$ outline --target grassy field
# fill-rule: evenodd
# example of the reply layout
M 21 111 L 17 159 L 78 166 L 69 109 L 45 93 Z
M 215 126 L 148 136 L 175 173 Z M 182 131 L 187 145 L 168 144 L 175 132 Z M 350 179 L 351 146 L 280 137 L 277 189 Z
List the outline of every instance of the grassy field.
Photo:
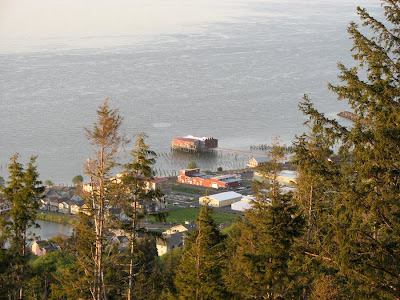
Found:
M 172 187 L 171 185 L 171 190 L 181 192 L 197 195 L 203 195 L 204 193 L 203 191 L 196 188 L 191 187 L 187 186 L 177 185 L 173 185 Z
M 74 217 L 57 215 L 53 215 L 42 213 L 37 213 L 36 217 L 38 220 L 42 220 L 54 222 L 64 224 L 74 225 L 78 223 L 78 219 Z
M 177 223 L 183 223 L 186 221 L 195 221 L 199 213 L 199 209 L 195 208 L 182 208 L 170 211 L 168 217 L 167 216 L 166 222 Z M 214 211 L 212 215 L 213 218 L 217 224 L 234 221 L 233 220 L 235 219 L 235 215 L 229 214 L 221 213 Z M 155 222 L 153 218 L 149 218 L 150 223 L 151 222 Z

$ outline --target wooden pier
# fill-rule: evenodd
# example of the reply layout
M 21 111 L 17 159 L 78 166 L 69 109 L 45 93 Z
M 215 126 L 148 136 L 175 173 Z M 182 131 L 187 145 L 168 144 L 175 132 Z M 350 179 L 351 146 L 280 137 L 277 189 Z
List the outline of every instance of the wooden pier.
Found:
M 232 153 L 238 155 L 247 155 L 255 157 L 267 157 L 267 155 L 262 153 L 257 153 L 245 151 L 236 150 L 228 149 L 218 148 L 214 148 L 210 150 L 222 152 L 227 152 Z

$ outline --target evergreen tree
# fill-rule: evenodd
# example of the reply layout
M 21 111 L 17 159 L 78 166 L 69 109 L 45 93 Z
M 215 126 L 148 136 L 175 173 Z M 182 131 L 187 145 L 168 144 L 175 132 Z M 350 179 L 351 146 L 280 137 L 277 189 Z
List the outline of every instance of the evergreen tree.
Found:
M 306 122 L 310 129 L 308 134 L 304 134 L 296 139 L 294 143 L 294 154 L 292 162 L 297 168 L 297 188 L 295 196 L 295 201 L 306 223 L 306 227 L 305 234 L 300 238 L 296 240 L 295 246 L 297 255 L 292 263 L 292 268 L 297 268 L 301 275 L 297 277 L 297 288 L 303 288 L 303 298 L 306 299 L 310 293 L 314 280 L 321 276 L 328 275 L 332 270 L 324 262 L 329 252 L 327 245 L 332 244 L 331 237 L 334 200 L 334 195 L 333 191 L 337 189 L 339 173 L 339 169 L 338 158 L 333 156 L 332 148 L 336 140 L 327 139 L 323 127 L 317 120 L 311 120 Z M 301 108 L 308 107 L 309 101 L 306 95 L 305 100 Z
M 246 210 L 244 219 L 237 224 L 230 234 L 229 253 L 232 253 L 225 277 L 228 288 L 234 294 L 237 299 L 250 299 L 254 298 L 275 299 L 287 299 L 292 297 L 296 292 L 291 284 L 295 276 L 289 266 L 290 261 L 293 255 L 292 250 L 294 239 L 300 235 L 303 225 L 303 220 L 297 213 L 297 209 L 292 203 L 292 194 L 283 195 L 280 190 L 280 185 L 277 179 L 281 168 L 280 160 L 283 156 L 284 148 L 275 145 L 271 152 L 272 160 L 260 169 L 265 181 L 254 184 L 256 198 L 253 202 L 252 209 Z
M 89 177 L 91 186 L 91 192 L 85 197 L 87 205 L 90 209 L 89 213 L 94 217 L 95 240 L 94 267 L 93 287 L 92 291 L 94 299 L 98 300 L 106 298 L 107 291 L 104 288 L 104 277 L 103 258 L 105 242 L 105 214 L 108 203 L 115 198 L 114 189 L 110 188 L 112 184 L 110 177 L 110 172 L 116 165 L 116 160 L 119 148 L 124 141 L 123 137 L 119 132 L 122 123 L 122 119 L 117 110 L 109 108 L 108 98 L 97 111 L 98 119 L 94 125 L 92 130 L 86 129 L 89 142 L 95 147 L 94 158 L 88 160 L 85 171 Z
M 179 264 L 181 259 L 182 253 L 182 247 L 178 247 L 174 249 L 167 253 L 161 256 L 159 262 L 162 281 L 162 290 L 161 299 L 172 299 L 173 295 L 177 293 L 174 281 Z
M 148 145 L 145 142 L 146 135 L 143 132 L 137 135 L 135 147 L 131 152 L 131 158 L 130 162 L 124 165 L 124 171 L 122 179 L 124 192 L 126 193 L 125 202 L 123 208 L 132 221 L 130 224 L 124 224 L 123 229 L 130 234 L 130 259 L 129 268 L 128 291 L 128 300 L 135 298 L 133 294 L 135 283 L 135 277 L 143 277 L 143 272 L 149 275 L 148 269 L 153 269 L 154 266 L 149 267 L 147 270 L 145 265 L 140 272 L 135 271 L 136 259 L 136 252 L 135 245 L 138 234 L 149 236 L 156 235 L 142 227 L 141 220 L 149 213 L 145 207 L 151 207 L 152 202 L 158 202 L 162 196 L 159 190 L 155 190 L 151 187 L 151 183 L 154 178 L 155 174 L 154 168 L 156 153 L 150 150 Z
M 53 186 L 55 184 L 50 180 L 45 180 L 44 183 L 46 185 L 49 187 Z
M 74 227 L 73 233 L 70 239 L 65 242 L 61 240 L 58 241 L 66 253 L 65 256 L 72 256 L 74 257 L 69 264 L 57 269 L 57 274 L 53 274 L 57 282 L 52 283 L 51 286 L 50 299 L 88 299 L 93 297 L 93 288 L 95 263 L 94 259 L 96 235 L 94 228 L 94 221 L 92 216 L 84 213 L 79 213 L 79 222 Z
M 185 239 L 185 246 L 177 272 L 175 282 L 177 293 L 179 299 L 225 299 L 229 298 L 224 286 L 222 278 L 222 274 L 225 264 L 225 246 L 224 242 L 225 238 L 219 231 L 211 216 L 212 209 L 207 206 L 203 206 L 196 221 L 197 229 Z
M 38 179 L 39 175 L 35 164 L 36 156 L 31 157 L 25 171 L 22 164 L 18 162 L 19 154 L 14 154 L 9 165 L 9 180 L 6 185 L 2 189 L 4 199 L 12 203 L 12 207 L 9 213 L 10 218 L 1 218 L 2 241 L 9 242 L 10 246 L 7 250 L 9 259 L 6 272 L 11 283 L 10 289 L 6 292 L 10 298 L 17 299 L 22 299 L 24 296 L 24 284 L 27 279 L 27 262 L 29 258 L 29 252 L 27 248 L 27 243 L 32 235 L 29 231 L 29 227 L 40 227 L 35 221 L 36 217 L 36 211 L 39 207 L 38 199 L 41 192 L 43 192 L 44 188 Z
M 385 19 L 380 21 L 368 14 L 365 9 L 358 8 L 358 13 L 365 29 L 364 35 L 357 24 L 351 23 L 348 30 L 354 43 L 353 58 L 360 64 L 358 68 L 347 68 L 339 63 L 340 73 L 339 77 L 344 84 L 336 86 L 330 85 L 329 88 L 338 95 L 339 100 L 347 99 L 355 115 L 353 127 L 347 129 L 315 110 L 310 102 L 303 103 L 302 110 L 315 122 L 323 128 L 324 140 L 334 140 L 340 145 L 339 154 L 342 158 L 336 186 L 325 192 L 332 194 L 334 206 L 330 237 L 331 243 L 325 245 L 327 249 L 325 263 L 336 271 L 333 275 L 336 281 L 343 283 L 341 289 L 350 298 L 387 299 L 400 298 L 400 184 L 400 137 L 399 72 L 400 68 L 399 45 L 400 14 L 399 1 L 395 0 L 381 0 L 385 13 Z
M 83 176 L 81 175 L 77 175 L 73 177 L 72 182 L 75 186 L 81 185 L 83 182 Z

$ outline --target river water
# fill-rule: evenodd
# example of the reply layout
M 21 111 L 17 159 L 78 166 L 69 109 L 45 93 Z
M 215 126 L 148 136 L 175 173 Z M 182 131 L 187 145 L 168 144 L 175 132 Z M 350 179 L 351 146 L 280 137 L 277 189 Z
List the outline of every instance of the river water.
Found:
M 40 228 L 30 229 L 34 233 L 38 240 L 45 240 L 58 235 L 56 234 L 60 234 L 69 236 L 71 235 L 73 230 L 72 226 L 58 223 L 41 220 L 36 220 L 36 221 L 40 226 Z
M 71 37 L 58 39 L 51 36 L 33 44 L 17 38 L 0 41 L 0 118 L 1 122 L 0 175 L 6 177 L 6 164 L 13 153 L 20 152 L 24 162 L 31 155 L 38 155 L 39 170 L 42 180 L 51 179 L 54 183 L 68 184 L 75 175 L 83 173 L 83 164 L 92 152 L 84 133 L 84 127 L 90 127 L 96 119 L 95 111 L 105 98 L 111 97 L 111 106 L 119 109 L 124 119 L 124 132 L 129 136 L 144 130 L 148 135 L 151 148 L 160 155 L 156 167 L 159 176 L 172 175 L 186 166 L 188 161 L 195 160 L 202 169 L 214 169 L 220 165 L 227 169 L 234 169 L 245 165 L 248 157 L 220 153 L 205 157 L 194 157 L 170 153 L 170 142 L 175 137 L 190 134 L 217 138 L 221 148 L 249 151 L 249 146 L 270 143 L 274 136 L 280 136 L 283 143 L 290 144 L 296 134 L 300 134 L 306 129 L 301 125 L 305 120 L 297 108 L 304 92 L 330 117 L 347 108 L 346 103 L 337 101 L 326 87 L 328 82 L 337 83 L 337 62 L 341 61 L 350 67 L 353 63 L 349 51 L 352 45 L 345 28 L 351 20 L 356 20 L 355 7 L 359 4 L 365 6 L 373 13 L 379 13 L 378 1 L 313 0 L 273 1 L 232 1 L 223 18 L 197 18 L 189 25 L 182 25 L 182 30 L 145 34 Z

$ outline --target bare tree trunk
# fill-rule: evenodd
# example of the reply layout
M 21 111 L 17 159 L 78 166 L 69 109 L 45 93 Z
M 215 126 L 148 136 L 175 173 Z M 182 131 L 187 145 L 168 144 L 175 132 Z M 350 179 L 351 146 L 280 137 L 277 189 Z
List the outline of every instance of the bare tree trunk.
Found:
M 103 272 L 102 268 L 103 240 L 104 214 L 104 195 L 102 190 L 103 188 L 103 180 L 104 179 L 100 178 L 99 183 L 98 190 L 96 190 L 95 183 L 90 175 L 90 180 L 92 187 L 92 202 L 94 214 L 95 231 L 96 235 L 95 240 L 95 246 L 94 269 L 94 291 L 93 296 L 94 300 L 101 300 L 103 292 L 102 290 L 103 286 Z M 88 161 L 88 170 L 91 170 L 90 161 Z
M 108 99 L 106 99 L 103 105 L 97 110 L 98 122 L 93 125 L 93 130 L 85 129 L 90 143 L 96 147 L 95 154 L 95 161 L 88 160 L 86 173 L 89 175 L 92 186 L 92 202 L 94 215 L 95 229 L 95 243 L 94 266 L 93 299 L 98 300 L 107 299 L 104 282 L 103 265 L 103 253 L 105 226 L 105 213 L 107 202 L 107 183 L 106 181 L 108 174 L 115 165 L 117 152 L 119 147 L 124 141 L 124 137 L 117 132 L 121 125 L 122 119 L 117 110 L 109 108 Z

